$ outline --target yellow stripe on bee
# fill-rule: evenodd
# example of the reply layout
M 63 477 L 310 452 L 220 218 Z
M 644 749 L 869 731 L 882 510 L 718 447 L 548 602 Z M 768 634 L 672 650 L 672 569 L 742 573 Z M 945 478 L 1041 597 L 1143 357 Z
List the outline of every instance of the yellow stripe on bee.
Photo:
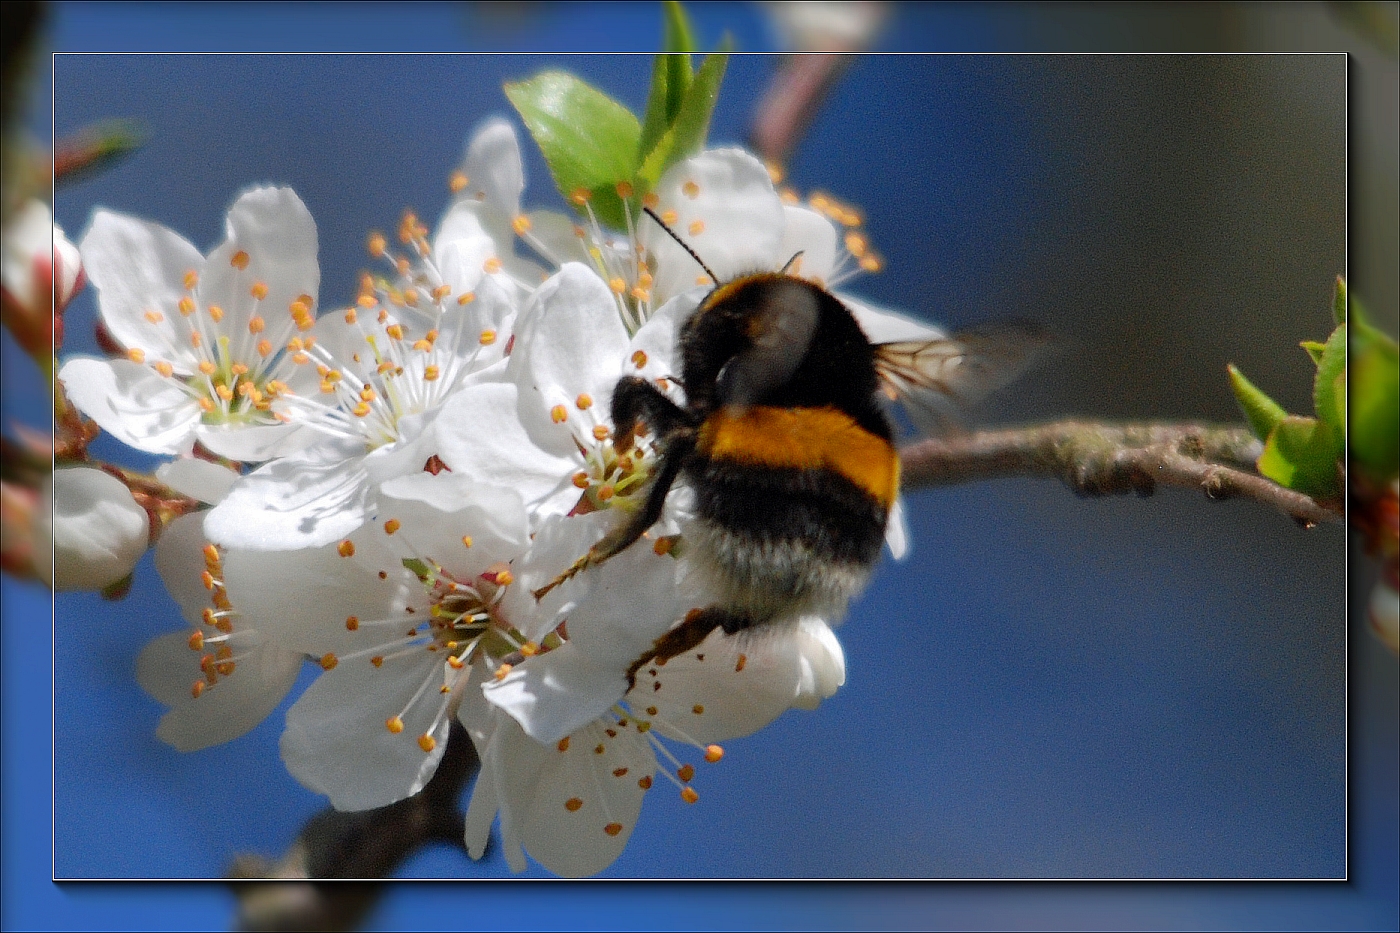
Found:
M 708 417 L 699 431 L 698 448 L 701 454 L 714 459 L 774 468 L 825 469 L 838 473 L 878 500 L 887 509 L 893 505 L 899 486 L 899 461 L 892 444 L 859 426 L 848 414 L 834 407 L 798 408 L 755 406 L 739 411 L 722 409 Z

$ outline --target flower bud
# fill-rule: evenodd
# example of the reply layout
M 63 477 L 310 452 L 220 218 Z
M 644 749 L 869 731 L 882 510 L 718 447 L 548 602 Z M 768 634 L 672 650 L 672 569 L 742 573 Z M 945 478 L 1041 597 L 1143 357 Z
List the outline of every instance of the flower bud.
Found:
M 35 519 L 35 564 L 40 577 L 57 590 L 100 590 L 128 576 L 148 547 L 150 522 L 147 512 L 137 504 L 126 485 L 103 470 L 87 467 L 59 468 L 44 486 Z M 53 544 L 52 566 L 47 545 L 51 536 Z
M 0 252 L 0 281 L 3 285 L 4 323 L 27 353 L 39 360 L 50 357 L 61 320 L 58 316 L 85 283 L 79 252 L 53 220 L 47 204 L 32 199 L 20 209 L 5 232 L 3 248 Z

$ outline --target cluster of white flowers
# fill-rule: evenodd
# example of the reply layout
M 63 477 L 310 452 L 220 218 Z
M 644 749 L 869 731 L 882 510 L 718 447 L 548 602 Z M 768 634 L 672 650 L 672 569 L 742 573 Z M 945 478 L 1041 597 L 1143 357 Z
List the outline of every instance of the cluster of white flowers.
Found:
M 354 307 L 318 314 L 317 232 L 309 212 L 289 188 L 260 188 L 241 195 L 228 214 L 226 241 L 206 257 L 168 229 L 100 210 L 80 246 L 105 325 L 127 357 L 67 360 L 60 375 L 73 402 L 108 432 L 141 451 L 175 456 L 157 475 L 174 490 L 214 506 L 173 521 L 157 542 L 156 566 L 191 628 L 154 641 L 139 658 L 139 682 L 169 708 L 157 734 L 183 751 L 231 740 L 261 721 L 289 691 L 307 658 L 325 670 L 289 710 L 280 750 L 293 775 L 346 811 L 384 806 L 419 791 L 438 768 L 454 715 L 465 726 L 483 761 L 466 817 L 466 846 L 480 858 L 497 814 L 508 864 L 522 871 L 526 852 L 551 871 L 572 877 L 600 872 L 620 854 L 658 775 L 694 803 L 695 763 L 719 761 L 722 741 L 753 732 L 790 707 L 812 708 L 844 683 L 844 655 L 824 618 L 733 637 L 719 630 L 686 654 L 644 667 L 629 686 L 628 667 L 691 611 L 715 603 L 683 557 L 688 492 L 678 485 L 658 525 L 638 544 L 536 599 L 532 593 L 572 564 L 640 502 L 658 454 L 645 435 L 618 450 L 608 416 L 613 388 L 627 374 L 652 380 L 679 401 L 676 331 L 713 285 L 690 255 L 648 220 L 624 235 L 549 212 L 522 213 L 523 172 L 514 129 L 495 120 L 476 133 L 452 185 L 455 199 L 432 237 L 413 215 L 404 217 L 396 246 L 374 235 L 369 250 L 385 271 L 364 276 Z M 712 149 L 675 165 L 645 200 L 722 277 L 788 267 L 829 286 L 874 261 L 859 233 L 842 229 L 842 208 L 784 198 L 761 162 L 739 149 Z M 936 331 L 843 297 L 875 340 L 927 338 Z M 902 550 L 901 524 L 891 520 L 891 548 Z

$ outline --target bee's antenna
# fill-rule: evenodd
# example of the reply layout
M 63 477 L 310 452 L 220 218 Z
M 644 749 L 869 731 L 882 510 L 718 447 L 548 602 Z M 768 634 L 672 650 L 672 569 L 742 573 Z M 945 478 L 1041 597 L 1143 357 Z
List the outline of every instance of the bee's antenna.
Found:
M 697 262 L 715 284 L 719 285 L 719 279 L 710 269 L 693 249 L 683 240 L 649 207 L 643 207 L 644 212 L 649 216 Z
M 806 250 L 799 250 L 786 262 L 780 271 L 781 273 L 786 274 L 789 268 L 791 268 L 803 255 Z

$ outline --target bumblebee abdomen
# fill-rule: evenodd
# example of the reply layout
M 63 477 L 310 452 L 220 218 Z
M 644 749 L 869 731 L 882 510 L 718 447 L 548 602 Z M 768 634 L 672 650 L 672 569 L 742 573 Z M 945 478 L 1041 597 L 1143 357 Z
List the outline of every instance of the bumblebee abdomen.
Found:
M 834 408 L 793 409 L 755 406 L 738 413 L 714 412 L 700 428 L 696 454 L 689 468 L 695 489 L 698 520 L 686 537 L 693 543 L 695 557 L 724 597 L 726 607 L 754 624 L 803 613 L 838 613 L 863 586 L 882 546 L 887 518 L 898 486 L 898 459 L 890 442 L 859 427 L 850 416 Z

